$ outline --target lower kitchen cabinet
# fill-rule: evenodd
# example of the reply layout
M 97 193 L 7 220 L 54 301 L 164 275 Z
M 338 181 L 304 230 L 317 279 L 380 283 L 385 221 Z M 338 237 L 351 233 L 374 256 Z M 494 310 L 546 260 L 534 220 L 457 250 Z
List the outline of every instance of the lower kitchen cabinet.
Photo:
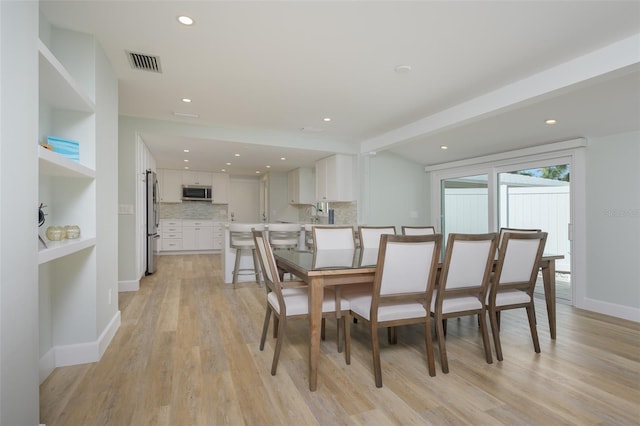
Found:
M 214 230 L 213 221 L 183 220 L 182 222 L 183 250 L 214 250 Z
M 161 222 L 161 234 L 162 238 L 161 251 L 167 252 L 180 251 L 206 251 L 221 250 L 224 237 L 223 223 L 209 220 L 173 219 L 163 219 Z

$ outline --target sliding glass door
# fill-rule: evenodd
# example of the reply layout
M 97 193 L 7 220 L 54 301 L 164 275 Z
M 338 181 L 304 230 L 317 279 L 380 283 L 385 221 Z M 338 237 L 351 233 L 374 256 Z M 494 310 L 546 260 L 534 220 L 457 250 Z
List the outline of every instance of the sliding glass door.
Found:
M 545 252 L 562 255 L 564 259 L 556 261 L 556 297 L 565 301 L 571 301 L 572 297 L 571 282 L 571 255 L 569 235 L 571 216 L 570 164 L 553 164 L 544 166 L 513 169 L 508 172 L 497 172 L 498 198 L 498 228 L 503 227 L 533 229 L 540 229 L 548 233 Z M 541 276 L 536 287 L 536 292 L 543 294 Z
M 565 258 L 556 262 L 556 295 L 558 299 L 568 302 L 572 302 L 571 273 L 571 244 L 570 240 L 571 220 L 571 175 L 570 158 L 561 157 L 553 159 L 533 160 L 529 162 L 503 161 L 499 164 L 490 164 L 482 168 L 451 170 L 434 174 L 440 187 L 440 228 L 445 243 L 449 233 L 477 233 L 496 232 L 502 227 L 540 229 L 548 233 L 545 253 L 562 254 Z M 542 294 L 542 280 L 540 276 L 538 291 Z

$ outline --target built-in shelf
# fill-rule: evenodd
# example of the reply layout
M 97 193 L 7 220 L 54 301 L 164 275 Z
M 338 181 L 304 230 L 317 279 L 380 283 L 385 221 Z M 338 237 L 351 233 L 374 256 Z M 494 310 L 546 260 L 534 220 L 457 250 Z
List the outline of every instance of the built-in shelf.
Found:
M 87 167 L 76 161 L 71 160 L 59 154 L 44 148 L 42 146 L 38 146 L 38 152 L 40 172 L 42 175 L 86 178 L 95 179 L 95 170 Z
M 85 111 L 92 114 L 95 110 L 95 103 L 89 98 L 85 94 L 81 87 L 43 42 L 38 39 L 39 61 L 39 82 L 41 102 L 43 101 L 52 107 L 76 111 Z
M 95 246 L 96 242 L 96 237 L 82 237 L 78 239 L 67 239 L 59 241 L 47 241 L 47 248 L 41 247 L 38 254 L 38 263 L 42 264 L 69 255 L 90 247 Z

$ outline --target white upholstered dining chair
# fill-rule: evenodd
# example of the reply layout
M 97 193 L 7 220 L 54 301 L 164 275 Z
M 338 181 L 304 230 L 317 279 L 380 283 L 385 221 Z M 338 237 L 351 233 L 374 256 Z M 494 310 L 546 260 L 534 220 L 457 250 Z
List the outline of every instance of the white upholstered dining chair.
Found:
M 377 265 L 372 292 L 368 294 L 359 294 L 345 297 L 350 303 L 350 315 L 367 323 L 370 330 L 374 374 L 376 387 L 382 387 L 382 378 L 380 352 L 378 337 L 378 327 L 394 327 L 412 324 L 423 324 L 425 328 L 425 342 L 428 371 L 431 376 L 435 376 L 435 366 L 432 341 L 431 342 L 428 288 L 433 286 L 436 279 L 442 235 L 405 236 L 385 234 L 381 236 Z M 350 335 L 347 331 L 345 356 L 350 364 Z M 345 323 L 350 326 L 348 319 Z
M 526 234 L 537 233 L 541 232 L 541 229 L 535 229 L 515 228 L 503 227 L 499 229 L 498 244 L 498 249 L 502 248 L 504 236 L 507 233 L 517 233 Z
M 264 231 L 253 231 L 253 238 L 263 273 L 267 297 L 266 310 L 260 344 L 260 351 L 264 350 L 271 314 L 274 314 L 274 331 L 276 342 L 272 364 L 271 374 L 275 375 L 282 346 L 285 336 L 287 321 L 293 319 L 308 319 L 309 311 L 309 305 L 308 286 L 302 281 L 281 281 L 279 276 L 271 247 Z M 323 329 L 325 317 L 336 317 L 336 300 L 332 289 L 325 289 L 322 305 L 323 319 Z M 342 313 L 338 319 L 338 325 L 344 330 L 345 338 L 349 338 L 349 329 L 345 328 L 344 314 L 348 313 L 349 303 L 343 300 L 341 304 Z M 350 347 L 344 351 L 350 351 Z M 347 358 L 351 355 L 347 353 Z
M 314 250 L 339 249 L 354 249 L 356 245 L 354 231 L 353 227 L 349 226 L 312 226 Z
M 358 226 L 358 232 L 361 249 L 378 248 L 380 245 L 380 239 L 381 235 L 386 234 L 396 235 L 396 230 L 395 226 Z
M 496 249 L 497 239 L 496 233 L 482 234 L 470 234 L 450 233 L 448 238 L 444 260 L 438 284 L 430 289 L 430 310 L 435 322 L 437 338 L 440 351 L 441 367 L 444 374 L 449 372 L 445 341 L 445 320 L 450 318 L 477 314 L 487 363 L 493 363 L 486 321 L 486 309 L 485 300 Z
M 231 223 L 229 226 L 230 243 L 230 248 L 235 249 L 235 256 L 234 267 L 232 275 L 233 277 L 232 282 L 235 289 L 239 275 L 254 274 L 257 284 L 261 285 L 259 262 L 256 254 L 254 242 L 252 235 L 252 229 L 260 231 L 264 230 L 264 224 L 247 224 Z M 241 268 L 241 259 L 243 251 L 250 251 L 252 256 L 253 264 L 253 268 Z
M 403 235 L 428 235 L 435 234 L 435 226 L 402 226 L 401 229 Z
M 537 333 L 533 293 L 535 286 L 540 262 L 546 242 L 547 233 L 543 232 L 531 233 L 515 233 L 507 232 L 504 236 L 499 254 L 498 261 L 490 283 L 490 289 L 486 298 L 486 307 L 489 315 L 496 354 L 496 358 L 501 362 L 503 359 L 502 348 L 499 334 L 500 328 L 500 312 L 504 310 L 526 308 L 530 330 L 535 352 L 540 353 L 540 347 Z

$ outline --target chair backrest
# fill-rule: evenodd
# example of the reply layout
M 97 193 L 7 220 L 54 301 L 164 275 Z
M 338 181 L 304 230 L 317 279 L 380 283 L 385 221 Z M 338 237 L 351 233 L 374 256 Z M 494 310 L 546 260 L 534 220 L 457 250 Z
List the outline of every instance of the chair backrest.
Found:
M 488 287 L 489 277 L 493 267 L 497 242 L 497 233 L 479 234 L 470 234 L 450 233 L 448 239 L 441 274 L 438 295 L 438 304 L 445 297 L 456 293 L 460 295 L 477 295 L 483 302 Z
M 355 249 L 355 239 L 353 226 L 313 226 L 313 238 L 314 250 L 337 249 Z
M 252 230 L 263 231 L 265 226 L 262 224 L 255 224 L 233 223 L 229 224 L 230 239 L 230 243 L 231 247 L 237 246 L 238 247 L 249 247 L 253 246 L 254 242 L 253 241 Z
M 255 245 L 267 292 L 274 292 L 278 300 L 280 310 L 279 312 L 286 314 L 286 308 L 282 294 L 281 283 L 277 270 L 276 264 L 272 249 L 269 242 L 265 230 L 254 230 L 252 233 L 252 237 Z
M 541 229 L 534 229 L 514 228 L 502 227 L 499 231 L 498 248 L 500 248 L 503 246 L 503 242 L 504 236 L 507 233 L 520 233 L 524 234 L 531 233 L 537 233 L 541 232 Z
M 381 235 L 386 234 L 396 235 L 396 230 L 395 226 L 358 226 L 358 232 L 360 241 L 360 245 L 361 249 L 370 248 L 378 248 L 380 245 L 380 239 Z
M 431 235 L 436 233 L 434 226 L 402 226 L 402 235 Z
M 427 310 L 427 296 L 428 288 L 434 285 L 438 269 L 438 260 L 441 247 L 442 236 L 439 234 L 410 236 L 383 234 L 381 238 L 377 264 L 378 264 L 374 280 L 371 317 L 377 316 L 378 306 L 388 300 L 395 303 L 407 301 L 419 301 L 425 304 Z
M 300 234 L 302 228 L 300 224 L 282 223 L 268 224 L 268 235 L 270 244 L 276 248 L 281 247 L 294 248 L 298 246 Z
M 540 260 L 542 256 L 546 242 L 547 236 L 547 232 L 527 233 L 513 233 L 509 232 L 504 235 L 502 244 L 495 270 L 494 278 L 491 287 L 491 299 L 495 300 L 495 295 L 499 290 L 516 289 L 520 289 L 526 291 L 532 296 L 537 278 Z

